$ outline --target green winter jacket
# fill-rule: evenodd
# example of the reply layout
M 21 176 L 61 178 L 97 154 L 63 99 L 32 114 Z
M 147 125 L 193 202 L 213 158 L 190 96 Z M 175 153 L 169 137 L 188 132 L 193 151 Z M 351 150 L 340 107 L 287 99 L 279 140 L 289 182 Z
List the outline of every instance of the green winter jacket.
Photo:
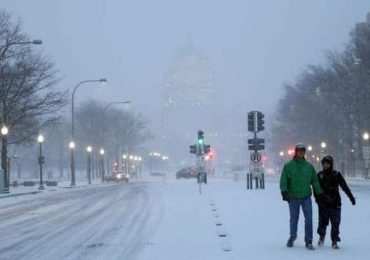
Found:
M 312 195 L 311 185 L 315 194 L 322 194 L 323 192 L 320 186 L 318 178 L 315 170 L 313 166 L 308 162 L 304 159 L 297 158 L 293 158 L 292 160 L 284 165 L 280 180 L 280 188 L 281 192 L 288 192 L 290 197 L 295 198 L 303 198 Z

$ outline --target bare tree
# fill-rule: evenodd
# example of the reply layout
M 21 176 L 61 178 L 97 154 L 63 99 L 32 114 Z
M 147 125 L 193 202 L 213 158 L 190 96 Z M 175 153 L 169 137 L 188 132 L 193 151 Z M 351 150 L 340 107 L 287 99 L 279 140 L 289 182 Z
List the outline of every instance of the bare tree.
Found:
M 57 113 L 66 103 L 66 92 L 57 89 L 57 71 L 48 57 L 34 51 L 30 46 L 26 44 L 31 42 L 26 34 L 22 32 L 21 22 L 12 22 L 11 17 L 4 11 L 0 11 L 0 122 L 9 128 L 9 132 L 8 136 L 2 138 L 2 168 L 6 171 L 7 151 L 7 147 L 8 143 L 19 143 L 31 140 L 37 133 L 42 126 L 49 123 L 57 118 Z

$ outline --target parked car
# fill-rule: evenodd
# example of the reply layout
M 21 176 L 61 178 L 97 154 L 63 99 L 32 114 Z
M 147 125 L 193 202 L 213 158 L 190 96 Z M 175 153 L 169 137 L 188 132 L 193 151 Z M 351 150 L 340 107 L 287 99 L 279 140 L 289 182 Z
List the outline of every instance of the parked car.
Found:
M 197 176 L 197 171 L 195 167 L 187 167 L 185 168 L 184 168 L 180 170 L 176 173 L 176 177 L 177 179 L 184 178 L 186 179 L 191 178 L 196 178 Z

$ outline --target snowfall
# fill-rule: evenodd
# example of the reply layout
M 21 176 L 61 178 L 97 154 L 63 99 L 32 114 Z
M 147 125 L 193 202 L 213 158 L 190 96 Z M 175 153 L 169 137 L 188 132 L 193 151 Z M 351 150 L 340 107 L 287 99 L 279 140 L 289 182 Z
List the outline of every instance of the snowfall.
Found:
M 195 180 L 177 180 L 168 176 L 167 178 L 147 176 L 141 180 L 135 180 L 130 183 L 114 184 L 86 185 L 75 188 L 61 187 L 47 188 L 44 192 L 29 194 L 25 188 L 12 188 L 12 194 L 17 196 L 0 196 L 0 259 L 109 259 L 168 260 L 271 259 L 313 259 L 317 260 L 324 259 L 370 259 L 370 182 L 349 180 L 349 184 L 357 200 L 357 205 L 353 207 L 342 192 L 343 199 L 340 250 L 331 249 L 329 240 L 321 247 L 314 251 L 309 251 L 304 248 L 304 238 L 303 217 L 301 213 L 298 237 L 294 248 L 285 247 L 289 234 L 289 216 L 287 203 L 281 200 L 277 178 L 268 178 L 265 190 L 247 190 L 245 179 L 236 180 L 216 178 L 201 186 L 201 193 Z M 314 203 L 314 231 L 317 227 L 317 208 Z M 314 232 L 315 242 L 317 245 L 317 234 Z

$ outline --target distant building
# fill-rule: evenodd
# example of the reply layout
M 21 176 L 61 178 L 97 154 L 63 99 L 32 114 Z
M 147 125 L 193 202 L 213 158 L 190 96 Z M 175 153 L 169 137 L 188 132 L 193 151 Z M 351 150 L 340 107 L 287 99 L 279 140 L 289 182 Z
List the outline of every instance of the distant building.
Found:
M 168 153 L 172 154 L 178 154 L 184 151 L 188 152 L 188 146 L 195 141 L 197 129 L 201 129 L 205 131 L 206 135 L 211 132 L 212 126 L 213 110 L 216 100 L 216 95 L 214 75 L 207 57 L 194 47 L 189 36 L 187 46 L 179 51 L 172 60 L 164 79 L 164 88 L 162 103 L 162 141 Z
M 165 78 L 164 95 L 162 103 L 163 128 L 166 129 L 174 122 L 169 121 L 171 114 L 181 112 L 181 110 L 201 110 L 206 109 L 214 105 L 215 101 L 214 76 L 207 58 L 193 47 L 191 43 L 188 43 L 188 46 L 178 52 L 175 56 L 170 65 L 169 69 Z

